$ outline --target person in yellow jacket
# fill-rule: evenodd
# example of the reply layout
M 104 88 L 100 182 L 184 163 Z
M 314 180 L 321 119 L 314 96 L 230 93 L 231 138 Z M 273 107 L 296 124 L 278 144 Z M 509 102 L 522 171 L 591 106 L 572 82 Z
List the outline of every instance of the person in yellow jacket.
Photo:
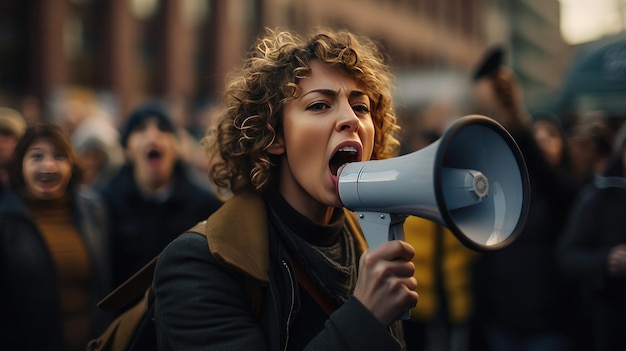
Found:
M 473 310 L 473 298 L 471 290 L 471 264 L 478 254 L 465 246 L 455 238 L 452 232 L 440 224 L 420 217 L 408 216 L 404 224 L 405 240 L 415 248 L 415 255 L 412 260 L 415 266 L 415 277 L 419 283 L 420 304 L 411 309 L 410 319 L 403 322 L 408 351 L 436 350 L 453 351 L 469 350 L 469 334 L 468 329 Z

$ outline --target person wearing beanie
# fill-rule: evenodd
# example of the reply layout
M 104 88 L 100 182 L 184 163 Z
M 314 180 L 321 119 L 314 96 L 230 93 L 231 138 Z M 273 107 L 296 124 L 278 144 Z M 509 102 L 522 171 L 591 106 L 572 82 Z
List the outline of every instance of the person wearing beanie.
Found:
M 12 159 L 14 150 L 19 140 L 25 132 L 26 126 L 25 120 L 19 112 L 13 109 L 4 107 L 0 107 L 0 195 L 4 193 L 4 189 L 10 185 L 10 179 L 8 169 L 8 167 Z
M 165 246 L 180 233 L 192 227 L 198 222 L 205 219 L 221 206 L 221 202 L 214 193 L 194 180 L 188 167 L 179 155 L 177 131 L 166 110 L 155 104 L 147 104 L 137 108 L 128 117 L 120 132 L 120 142 L 124 149 L 126 160 L 118 172 L 103 188 L 101 192 L 109 209 L 111 227 L 113 267 L 113 282 L 115 286 L 119 285 L 160 253 Z

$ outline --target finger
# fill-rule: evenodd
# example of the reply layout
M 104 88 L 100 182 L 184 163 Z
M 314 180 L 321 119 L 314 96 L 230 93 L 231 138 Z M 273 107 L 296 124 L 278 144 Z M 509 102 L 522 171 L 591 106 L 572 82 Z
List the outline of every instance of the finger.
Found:
M 409 308 L 414 307 L 417 303 L 419 299 L 419 295 L 416 290 L 417 286 L 417 281 L 413 278 L 406 278 L 398 280 L 399 291 L 398 292 L 398 305 Z
M 415 270 L 415 266 L 413 262 L 409 261 L 392 261 L 389 263 L 390 267 L 391 274 L 401 277 L 413 277 Z
M 413 296 L 416 291 L 418 284 L 417 280 L 413 277 L 392 277 L 387 282 L 387 293 L 391 296 L 396 296 L 399 298 L 404 298 L 403 296 L 407 294 Z
M 408 243 L 404 241 L 400 240 L 393 240 L 383 244 L 378 248 L 372 251 L 372 255 L 374 255 L 377 259 L 381 259 L 389 261 L 395 260 L 399 260 L 410 261 L 414 257 L 415 253 L 414 248 Z
M 414 277 L 410 277 L 406 279 L 405 278 L 404 286 L 405 284 L 406 288 L 413 292 L 416 292 L 418 285 L 417 279 Z

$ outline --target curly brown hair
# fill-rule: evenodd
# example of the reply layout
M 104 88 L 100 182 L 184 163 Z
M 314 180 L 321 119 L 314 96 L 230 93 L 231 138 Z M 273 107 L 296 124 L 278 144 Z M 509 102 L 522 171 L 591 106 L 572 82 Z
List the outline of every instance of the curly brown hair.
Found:
M 259 38 L 248 54 L 245 63 L 226 87 L 221 111 L 216 117 L 216 121 L 203 141 L 211 165 L 210 170 L 211 177 L 218 187 L 234 193 L 250 187 L 260 191 L 276 180 L 276 167 L 279 163 L 277 156 L 269 154 L 268 150 L 282 129 L 283 106 L 289 101 L 298 97 L 300 93 L 298 86 L 299 80 L 311 73 L 310 62 L 316 60 L 338 67 L 352 76 L 361 84 L 371 100 L 371 114 L 375 129 L 375 137 L 372 159 L 383 159 L 397 155 L 399 149 L 397 117 L 392 106 L 392 76 L 381 52 L 371 39 L 360 37 L 345 30 L 334 31 L 327 29 L 321 29 L 305 38 L 293 32 L 267 29 L 266 35 Z

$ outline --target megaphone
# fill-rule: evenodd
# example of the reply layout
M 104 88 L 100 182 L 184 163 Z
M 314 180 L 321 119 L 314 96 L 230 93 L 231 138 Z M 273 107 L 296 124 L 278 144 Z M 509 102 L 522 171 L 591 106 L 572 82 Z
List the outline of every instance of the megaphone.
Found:
M 403 224 L 408 214 L 432 220 L 445 226 L 466 246 L 477 251 L 491 251 L 503 248 L 516 239 L 525 224 L 528 212 L 530 193 L 528 172 L 522 155 L 516 143 L 506 129 L 491 118 L 478 115 L 470 115 L 457 119 L 437 141 L 418 151 L 394 158 L 350 163 L 341 168 L 338 178 L 338 192 L 343 205 L 356 214 L 370 248 L 375 248 L 390 240 L 404 240 Z

